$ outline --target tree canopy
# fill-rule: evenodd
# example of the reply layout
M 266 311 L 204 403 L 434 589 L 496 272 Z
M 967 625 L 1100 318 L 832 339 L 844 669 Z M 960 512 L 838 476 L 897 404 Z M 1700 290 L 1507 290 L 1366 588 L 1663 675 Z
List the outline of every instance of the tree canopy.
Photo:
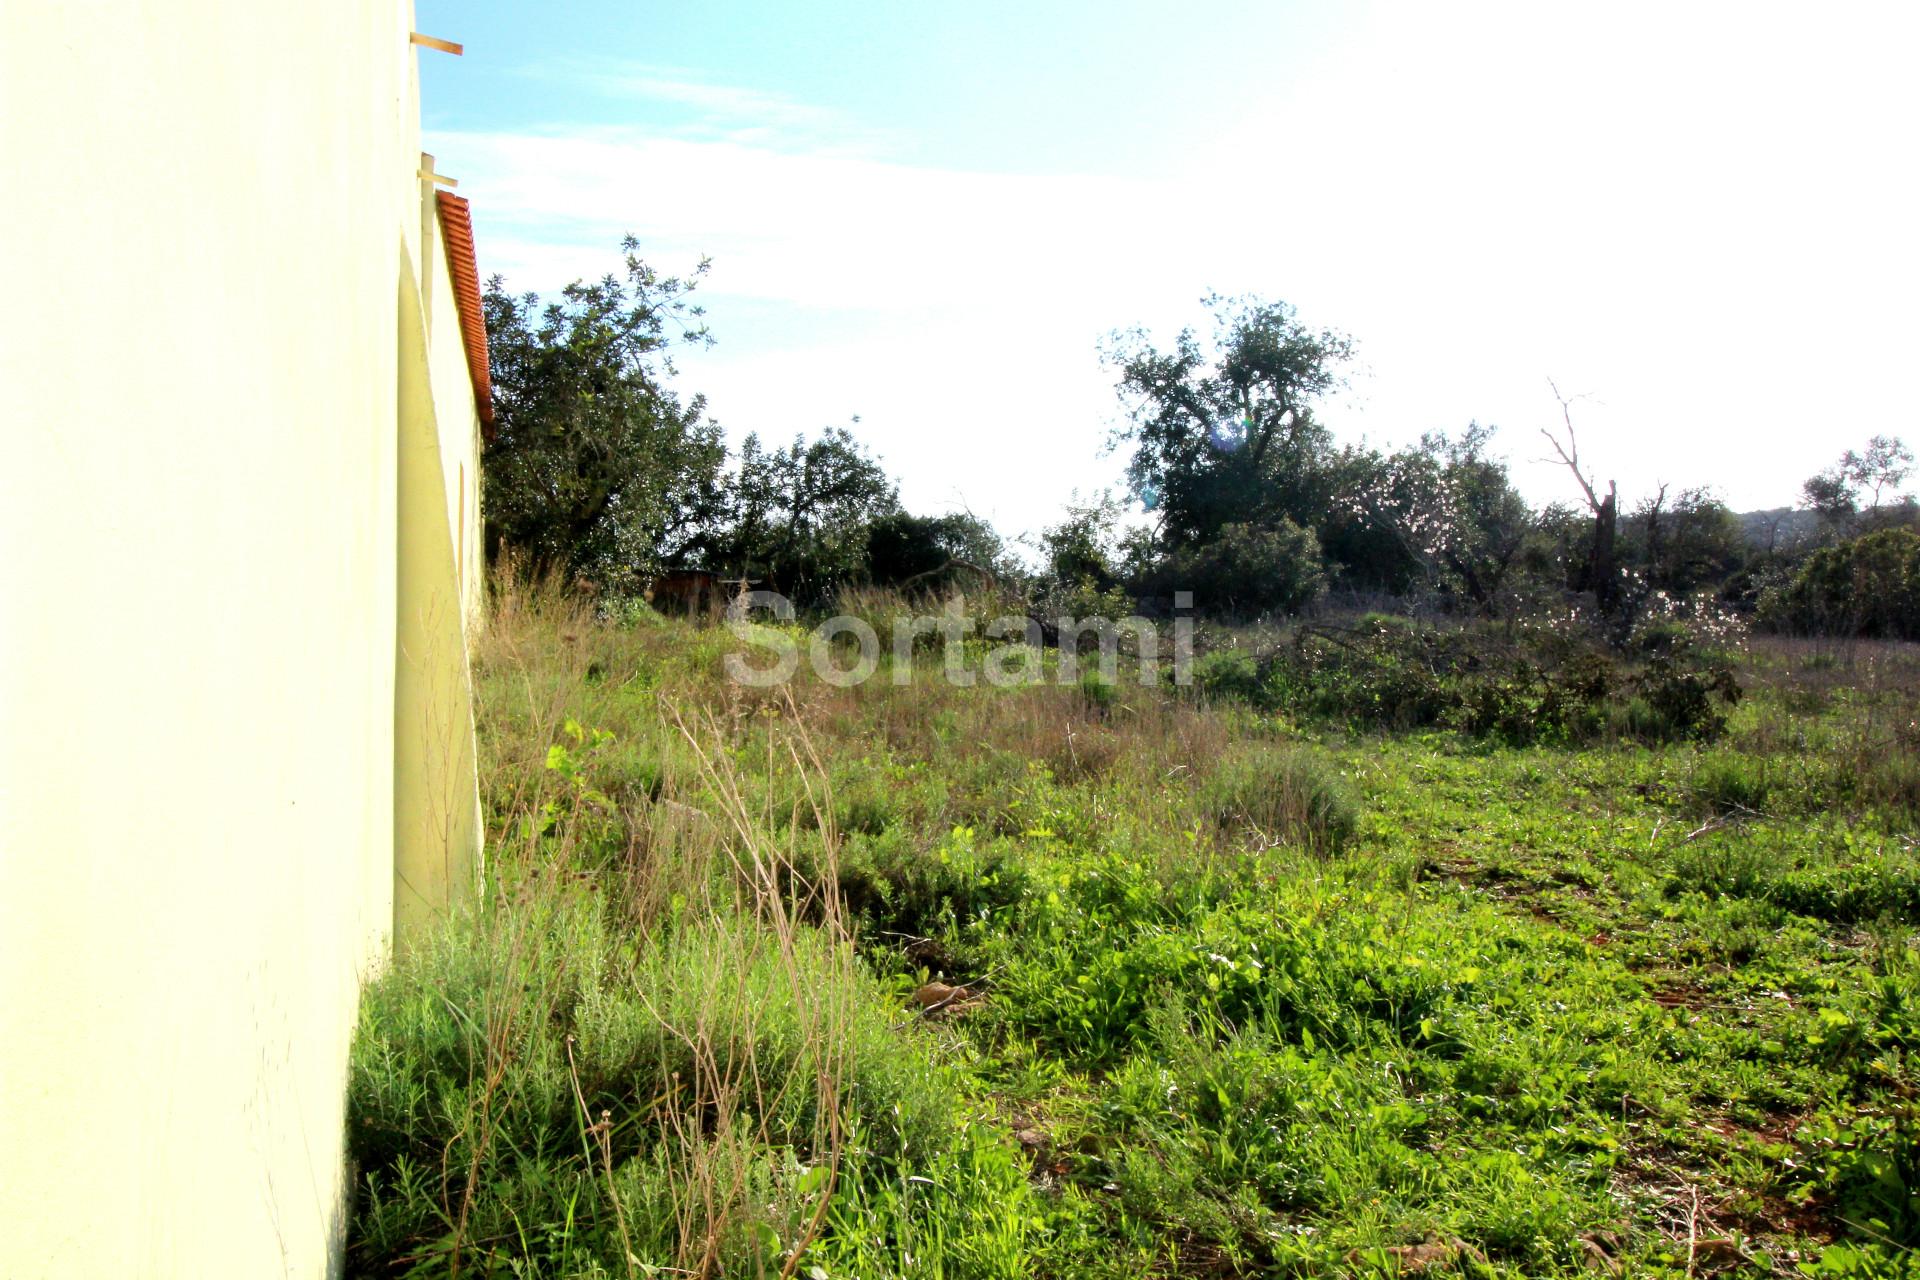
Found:
M 1133 446 L 1127 474 L 1132 494 L 1153 514 L 1165 545 L 1174 549 L 1213 540 L 1226 524 L 1273 525 L 1283 518 L 1311 527 L 1327 509 L 1330 496 L 1325 458 L 1333 446 L 1331 435 L 1312 416 L 1316 401 L 1340 384 L 1340 367 L 1352 356 L 1351 340 L 1334 331 L 1308 329 L 1286 303 L 1211 295 L 1205 301 L 1215 315 L 1216 331 L 1209 350 L 1190 329 L 1181 331 L 1170 350 L 1158 349 L 1139 328 L 1114 334 L 1106 355 L 1120 373 L 1119 390 L 1128 415 L 1115 440 Z
M 625 276 L 567 285 L 558 300 L 542 307 L 537 295 L 512 296 L 498 276 L 490 281 L 484 300 L 497 428 L 482 457 L 487 474 L 484 506 L 489 552 L 515 551 L 537 564 L 598 578 L 646 572 L 674 557 L 712 518 L 725 451 L 718 427 L 706 418 L 703 396 L 683 401 L 670 386 L 672 345 L 710 341 L 698 308 L 688 301 L 705 263 L 688 279 L 659 276 L 638 257 L 636 242 L 625 240 Z
M 797 435 L 785 448 L 767 449 L 754 434 L 743 441 L 724 507 L 725 519 L 700 545 L 704 561 L 767 583 L 796 599 L 824 599 L 836 586 L 861 576 L 865 567 L 868 527 L 876 520 L 900 512 L 896 486 L 881 466 L 845 428 L 829 428 L 811 442 Z
M 1317 415 L 1354 353 L 1351 340 L 1335 330 L 1309 327 L 1286 302 L 1208 295 L 1214 329 L 1204 340 L 1189 328 L 1161 347 L 1140 327 L 1113 333 L 1104 348 L 1125 413 L 1110 442 L 1126 451 L 1127 495 L 1073 503 L 1029 543 L 1041 563 L 1024 566 L 989 525 L 968 514 L 920 515 L 903 510 L 895 480 L 849 429 L 833 428 L 774 447 L 749 434 L 731 456 L 701 397 L 674 390 L 673 348 L 712 341 L 692 295 L 707 265 L 682 278 L 656 273 L 625 240 L 623 274 L 567 286 L 554 302 L 510 294 L 496 277 L 485 294 L 497 431 L 484 450 L 487 548 L 628 591 L 669 567 L 753 579 L 808 605 L 824 604 L 848 584 L 943 588 L 968 573 L 1026 593 L 1029 607 L 1115 617 L 1134 607 L 1161 612 L 1185 592 L 1200 612 L 1244 620 L 1305 609 L 1330 590 L 1419 600 L 1429 606 L 1510 618 L 1543 604 L 1583 609 L 1617 641 L 1664 601 L 1716 594 L 1775 625 L 1913 635 L 1910 543 L 1878 535 L 1920 525 L 1920 512 L 1904 490 L 1915 456 L 1902 440 L 1879 434 L 1804 484 L 1804 504 L 1829 550 L 1809 559 L 1799 542 L 1756 544 L 1739 519 L 1705 489 L 1658 489 L 1631 509 L 1580 460 L 1569 399 L 1560 396 L 1561 422 L 1542 432 L 1577 482 L 1584 509 L 1530 506 L 1515 487 L 1489 425 L 1426 433 L 1415 446 L 1386 450 L 1337 441 Z
M 1829 532 L 1844 531 L 1863 519 L 1872 524 L 1885 505 L 1904 507 L 1912 502 L 1900 489 L 1914 468 L 1914 452 L 1900 439 L 1876 434 L 1862 450 L 1847 450 L 1833 466 L 1805 481 L 1802 492 L 1804 505 L 1815 513 Z

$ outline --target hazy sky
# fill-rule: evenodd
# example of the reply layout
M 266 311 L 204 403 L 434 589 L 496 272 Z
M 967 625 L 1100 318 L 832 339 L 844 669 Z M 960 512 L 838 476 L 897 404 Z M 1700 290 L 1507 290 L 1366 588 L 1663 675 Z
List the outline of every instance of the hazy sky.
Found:
M 1101 452 L 1121 409 L 1098 345 L 1112 329 L 1142 325 L 1164 339 L 1206 317 L 1197 300 L 1208 290 L 1289 300 L 1308 324 L 1345 329 L 1358 343 L 1350 389 L 1321 411 L 1341 438 L 1396 445 L 1429 430 L 1490 421 L 1530 496 L 1572 498 L 1571 483 L 1542 464 L 1538 428 L 1559 418 L 1547 379 L 1574 395 L 1583 454 L 1630 499 L 1658 482 L 1711 485 L 1738 508 L 1792 503 L 1801 480 L 1876 432 L 1920 438 L 1913 380 L 1920 348 L 1920 145 L 1920 6 L 1552 5 L 1101 3 L 470 3 L 418 0 L 418 28 L 467 43 L 464 58 L 421 52 L 426 146 L 472 201 L 481 269 L 536 292 L 611 270 L 624 232 L 663 270 L 715 260 L 704 294 L 718 346 L 682 360 L 682 390 L 701 392 L 734 439 L 750 430 L 775 440 L 850 422 L 900 479 L 908 507 L 927 512 L 967 507 L 1012 533 L 1046 524 L 1070 495 L 1117 483 L 1121 459 Z

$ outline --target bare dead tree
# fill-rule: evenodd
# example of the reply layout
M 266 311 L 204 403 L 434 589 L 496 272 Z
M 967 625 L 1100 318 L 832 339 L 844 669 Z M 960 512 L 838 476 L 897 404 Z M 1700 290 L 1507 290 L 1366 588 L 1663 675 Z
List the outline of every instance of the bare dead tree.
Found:
M 1582 467 L 1579 459 L 1575 429 L 1571 419 L 1571 402 L 1550 378 L 1549 385 L 1561 408 L 1565 435 L 1565 442 L 1549 428 L 1541 427 L 1541 433 L 1553 448 L 1559 460 L 1572 473 L 1582 492 L 1594 520 L 1593 535 L 1587 564 L 1579 588 L 1593 591 L 1602 609 L 1610 612 L 1616 601 L 1619 586 L 1615 545 L 1617 530 L 1617 483 L 1609 480 L 1604 498 L 1599 495 L 1595 482 Z

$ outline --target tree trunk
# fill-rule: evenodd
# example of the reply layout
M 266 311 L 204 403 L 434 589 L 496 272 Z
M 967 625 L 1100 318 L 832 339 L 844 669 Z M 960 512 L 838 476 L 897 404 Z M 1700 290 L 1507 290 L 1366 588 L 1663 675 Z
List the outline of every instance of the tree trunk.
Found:
M 1587 573 L 1588 583 L 1603 611 L 1611 611 L 1617 601 L 1619 588 L 1615 548 L 1617 517 L 1617 486 L 1610 483 L 1607 497 L 1594 509 L 1594 531 Z

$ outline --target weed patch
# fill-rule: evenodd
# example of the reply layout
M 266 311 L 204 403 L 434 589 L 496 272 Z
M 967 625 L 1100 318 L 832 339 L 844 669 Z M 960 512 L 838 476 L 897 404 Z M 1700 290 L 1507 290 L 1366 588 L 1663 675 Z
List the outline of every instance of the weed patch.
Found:
M 1744 656 L 1740 686 L 1677 634 L 1626 657 L 1389 620 L 1217 647 L 1195 664 L 1199 696 L 1122 681 L 957 689 L 937 679 L 747 692 L 722 679 L 727 633 L 641 615 L 596 620 L 560 597 L 506 593 L 475 663 L 493 882 L 483 906 L 414 949 L 367 989 L 354 1051 L 349 1138 L 357 1172 L 349 1268 L 370 1275 L 951 1277 L 1408 1274 L 1898 1274 L 1915 1246 L 1920 856 L 1907 838 L 1919 693 L 1897 653 L 1826 656 L 1769 639 Z

